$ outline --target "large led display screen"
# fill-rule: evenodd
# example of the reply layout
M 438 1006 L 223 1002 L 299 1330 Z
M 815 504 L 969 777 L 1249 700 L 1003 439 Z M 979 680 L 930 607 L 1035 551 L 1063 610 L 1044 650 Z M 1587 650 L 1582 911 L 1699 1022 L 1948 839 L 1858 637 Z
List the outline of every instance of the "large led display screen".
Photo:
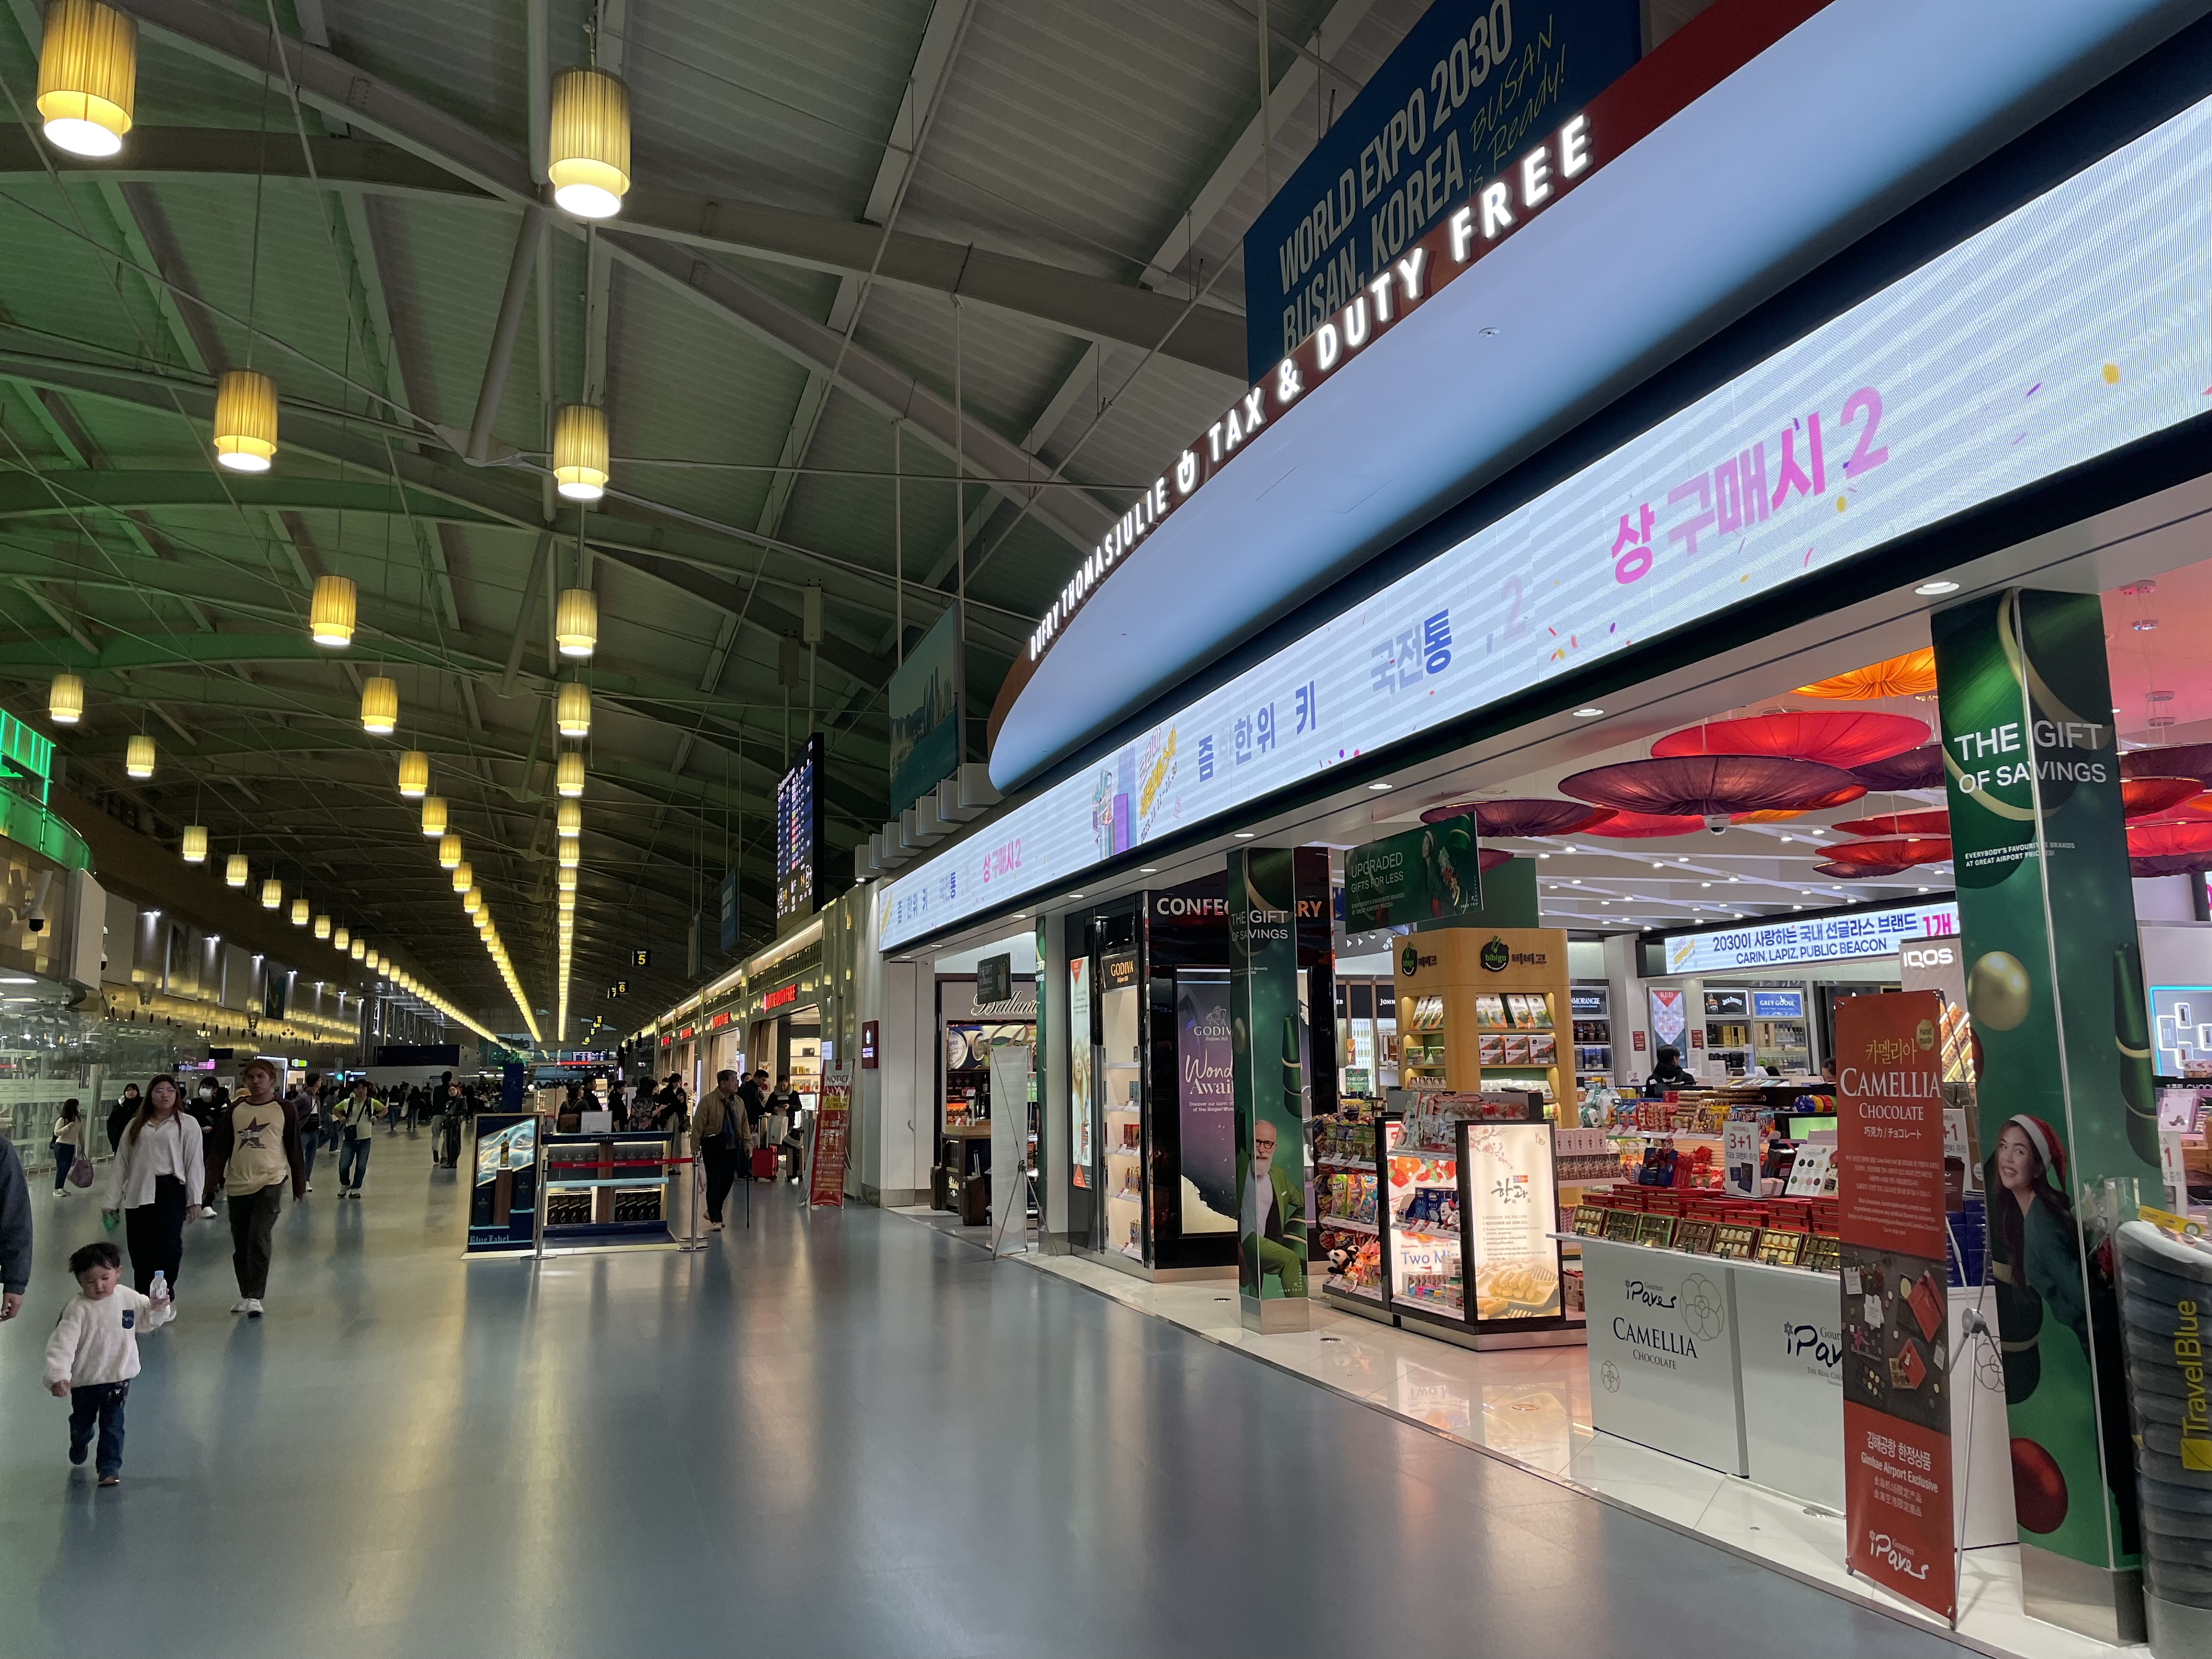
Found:
M 1605 654 L 1698 621 L 2183 421 L 2205 409 L 2212 374 L 2212 101 L 2179 114 L 1201 697 L 882 890 L 881 942 L 889 949 L 1061 883 L 1149 841 L 1207 822 L 1339 764 L 1588 665 Z
M 797 763 L 780 779 L 776 796 L 776 897 L 779 924 L 787 917 L 811 915 L 817 906 L 817 877 L 826 854 L 820 790 L 824 749 L 824 738 L 818 733 L 810 736 Z

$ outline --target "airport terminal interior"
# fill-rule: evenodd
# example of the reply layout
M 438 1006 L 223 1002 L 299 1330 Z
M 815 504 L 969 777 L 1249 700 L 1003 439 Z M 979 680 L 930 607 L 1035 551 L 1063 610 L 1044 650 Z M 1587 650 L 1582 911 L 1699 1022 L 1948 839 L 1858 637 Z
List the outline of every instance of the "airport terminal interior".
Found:
M 9 0 L 0 19 L 0 1655 L 1661 1655 L 2212 1659 L 2212 1437 L 2202 1365 L 2212 1209 L 2212 0 Z

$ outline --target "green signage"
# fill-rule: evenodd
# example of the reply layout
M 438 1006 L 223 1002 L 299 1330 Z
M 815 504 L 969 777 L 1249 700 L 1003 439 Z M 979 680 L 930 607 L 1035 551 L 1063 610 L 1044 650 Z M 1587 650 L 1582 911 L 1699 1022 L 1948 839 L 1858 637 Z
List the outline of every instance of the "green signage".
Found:
M 2155 1194 L 2159 1167 L 2149 1059 L 2142 1035 L 2143 998 L 2101 609 L 2096 595 L 2015 590 L 1941 612 L 1933 622 L 1954 869 L 1967 969 L 1967 1006 L 1980 1066 L 1977 1095 L 1996 1300 L 2028 1607 L 2038 1606 L 2039 1551 L 2118 1575 L 2136 1565 L 2141 1539 L 2109 1238 L 2114 1200 L 2107 1179 L 2136 1180 Z
M 1346 855 L 1345 923 L 1348 929 L 1428 923 L 1479 911 L 1483 904 L 1474 818 L 1463 815 L 1353 848 Z

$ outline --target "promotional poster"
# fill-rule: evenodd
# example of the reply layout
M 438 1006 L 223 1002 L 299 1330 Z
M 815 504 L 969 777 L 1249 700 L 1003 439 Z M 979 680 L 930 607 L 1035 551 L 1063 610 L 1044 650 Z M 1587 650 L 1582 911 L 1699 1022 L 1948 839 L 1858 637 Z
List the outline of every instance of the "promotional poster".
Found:
M 809 1206 L 842 1206 L 848 1147 L 852 1079 L 850 1066 L 838 1066 L 823 1073 L 820 1101 L 811 1128 L 808 1180 Z
M 1413 925 L 1480 911 L 1483 904 L 1476 823 L 1472 815 L 1463 815 L 1350 849 L 1345 860 L 1345 915 L 1348 928 Z
M 1955 1616 L 1957 1595 L 1950 1437 L 1951 1414 L 1940 994 L 1922 991 L 1854 998 L 1839 1004 L 1835 1013 L 1844 1361 L 1844 1447 L 1848 1560 L 1852 1569 L 1945 1618 Z
M 1233 1079 L 1230 987 L 1224 977 L 1177 975 L 1176 1006 L 1182 1176 L 1182 1226 L 1184 1235 L 1236 1230 L 1237 1139 Z
M 1306 1206 L 1304 1184 L 1306 1103 L 1301 1042 L 1296 936 L 1297 848 L 1239 848 L 1229 854 L 1231 1048 L 1237 1137 L 1240 1291 L 1248 1306 L 1286 1297 L 1303 1303 L 1306 1294 Z
M 2021 1543 L 2112 1572 L 2137 1565 L 2139 1516 L 2109 1241 L 2112 1218 L 2097 1213 L 2107 1177 L 2131 1178 L 2159 1190 L 2155 1112 L 2101 606 L 2096 596 L 2015 589 L 1939 611 L 1932 620 L 1972 1051 L 1978 1062 L 1979 1137 Z M 2033 1553 L 2022 1558 L 2028 1605 L 2036 1605 Z
M 467 1249 L 471 1254 L 523 1252 L 534 1247 L 538 1176 L 537 1134 L 538 1119 L 534 1113 L 480 1113 L 474 1118 L 475 1145 Z
M 963 653 L 957 605 L 948 607 L 891 674 L 887 690 L 888 714 L 889 815 L 894 818 L 956 769 L 958 765 Z

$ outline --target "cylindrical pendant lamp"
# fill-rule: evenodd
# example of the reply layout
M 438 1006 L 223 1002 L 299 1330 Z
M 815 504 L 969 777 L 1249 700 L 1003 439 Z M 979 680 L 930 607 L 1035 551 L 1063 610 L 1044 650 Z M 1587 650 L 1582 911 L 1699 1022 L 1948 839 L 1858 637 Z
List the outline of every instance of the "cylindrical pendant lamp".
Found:
M 198 825 L 189 825 L 184 829 L 182 836 L 181 855 L 184 861 L 192 864 L 204 863 L 208 852 L 208 835 L 205 827 Z
M 481 890 L 472 885 L 463 896 L 465 913 L 473 916 L 482 914 L 483 902 Z
M 350 930 L 343 925 L 334 927 L 332 937 L 332 946 L 342 952 L 348 950 L 351 942 Z
M 311 599 L 310 617 L 311 637 L 316 644 L 329 647 L 349 647 L 356 628 L 356 592 L 355 582 L 343 576 L 325 574 L 317 578 Z
M 362 720 L 364 730 L 371 734 L 387 735 L 395 730 L 398 709 L 398 694 L 396 682 L 381 676 L 368 678 L 363 684 L 362 701 Z
M 582 819 L 580 805 L 574 801 L 563 800 L 559 807 L 556 817 L 556 830 L 559 836 L 574 838 L 580 836 Z
M 598 405 L 580 404 L 562 404 L 556 411 L 553 433 L 552 463 L 557 493 L 564 499 L 586 503 L 602 499 L 611 475 L 611 448 L 605 410 Z
M 242 854 L 234 854 L 228 858 L 226 868 L 226 884 L 232 889 L 243 889 L 247 885 L 249 878 L 249 866 L 247 858 Z
M 146 779 L 153 776 L 155 767 L 155 743 L 151 736 L 142 733 L 130 737 L 126 748 L 125 769 L 127 776 L 135 779 Z
M 49 701 L 49 718 L 55 725 L 73 726 L 80 722 L 84 707 L 84 682 L 81 677 L 73 673 L 56 673 L 50 684 Z
M 249 368 L 224 371 L 218 381 L 213 441 L 218 463 L 229 470 L 256 473 L 269 471 L 277 447 L 277 395 L 272 379 Z
M 461 863 L 463 848 L 460 837 L 456 834 L 447 833 L 441 837 L 438 849 L 439 861 L 441 867 L 449 871 L 454 869 Z
M 590 589 L 574 588 L 562 590 L 557 599 L 555 632 L 560 655 L 580 659 L 590 657 L 596 647 L 598 613 L 595 596 Z
M 556 792 L 562 797 L 573 799 L 582 796 L 585 781 L 585 770 L 582 754 L 571 750 L 561 754 L 556 769 Z
M 560 736 L 580 739 L 589 736 L 591 724 L 591 696 L 589 687 L 580 682 L 571 681 L 560 685 L 556 702 L 556 725 Z
M 629 118 L 628 90 L 621 79 L 592 67 L 574 66 L 555 74 L 550 88 L 548 172 L 557 205 L 580 217 L 599 220 L 617 215 L 630 183 Z
M 332 919 L 326 914 L 318 914 L 313 920 L 313 936 L 319 940 L 329 940 L 332 933 Z
M 351 958 L 357 962 L 364 960 L 368 951 L 364 941 L 357 938 L 352 941 L 349 952 Z
M 578 889 L 580 871 L 575 867 L 568 866 L 556 869 L 556 889 L 564 891 L 574 891 Z
M 562 839 L 558 842 L 557 857 L 560 866 L 564 869 L 574 869 L 580 864 L 580 840 Z
M 261 891 L 261 904 L 264 908 L 273 911 L 280 908 L 283 899 L 283 885 L 278 879 L 272 878 L 264 881 Z
M 132 125 L 135 98 L 137 24 L 131 16 L 95 0 L 50 0 L 43 19 L 36 100 L 46 140 L 70 154 L 89 157 L 113 156 Z
M 473 883 L 473 874 L 472 865 L 465 860 L 453 869 L 452 883 L 453 891 L 464 894 Z
M 291 905 L 290 920 L 295 927 L 307 927 L 312 919 L 312 908 L 308 901 L 303 896 L 295 898 Z
M 421 829 L 425 836 L 439 837 L 447 834 L 447 801 L 441 797 L 429 796 L 424 799 L 422 811 Z
M 420 799 L 426 796 L 428 781 L 428 764 L 427 756 L 422 750 L 410 750 L 402 755 L 398 764 L 398 792 L 404 799 Z

